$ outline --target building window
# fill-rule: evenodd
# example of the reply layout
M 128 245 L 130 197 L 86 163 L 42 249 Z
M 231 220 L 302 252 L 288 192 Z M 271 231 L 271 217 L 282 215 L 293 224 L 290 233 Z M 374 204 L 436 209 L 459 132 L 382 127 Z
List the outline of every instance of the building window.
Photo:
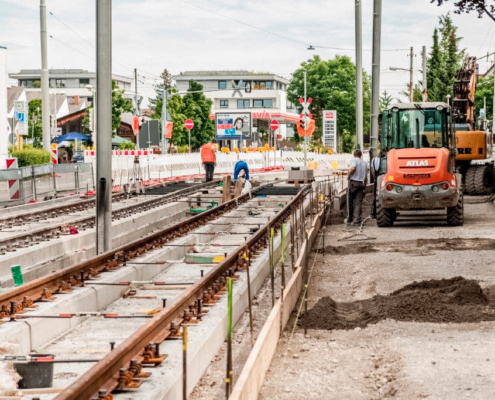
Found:
M 272 108 L 273 106 L 273 100 L 271 99 L 256 99 L 254 100 L 253 101 L 253 108 Z
M 65 86 L 65 81 L 64 83 L 63 79 L 50 79 L 50 83 L 49 86 L 51 87 L 60 88 L 64 88 Z
M 266 82 L 262 81 L 260 83 L 260 90 L 266 90 Z
M 220 108 L 228 108 L 229 106 L 229 101 L 225 99 L 221 100 L 220 101 Z
M 267 108 L 273 108 L 273 101 L 272 99 L 268 99 L 263 101 L 263 106 Z
M 79 79 L 79 87 L 81 88 L 85 87 L 85 86 L 90 84 L 90 80 L 89 78 L 85 79 L 87 78 L 83 79 Z
M 240 109 L 246 108 L 250 108 L 250 100 L 237 100 L 237 108 Z
M 266 89 L 269 90 L 272 88 L 272 83 L 271 81 L 267 81 L 266 84 Z
M 218 81 L 218 89 L 227 89 L 227 82 L 224 80 L 220 80 L 222 81 Z

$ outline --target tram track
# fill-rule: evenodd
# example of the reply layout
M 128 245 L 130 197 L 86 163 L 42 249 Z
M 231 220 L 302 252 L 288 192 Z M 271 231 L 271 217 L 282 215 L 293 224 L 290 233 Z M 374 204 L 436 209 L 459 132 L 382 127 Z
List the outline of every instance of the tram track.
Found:
M 69 233 L 69 226 L 73 226 L 79 231 L 84 231 L 95 227 L 96 219 L 95 214 L 86 216 L 75 216 L 67 221 L 48 222 L 49 226 L 41 227 L 18 232 L 14 232 L 6 237 L 0 239 L 0 256 L 19 249 L 28 247 L 60 237 Z M 0 220 L 0 232 L 6 233 L 11 227 L 22 226 L 34 222 L 47 221 L 61 215 L 84 211 L 95 207 L 95 198 L 68 205 L 41 210 L 6 217 Z M 146 200 L 141 200 L 134 204 L 127 205 L 119 209 L 112 210 L 112 221 L 119 220 L 126 217 L 168 204 L 199 190 L 211 188 L 217 186 L 219 181 L 213 181 L 184 187 L 179 185 L 180 189 L 163 195 Z M 113 195 L 113 201 L 123 201 L 127 194 L 121 193 Z
M 238 246 L 208 273 L 185 290 L 171 306 L 164 308 L 88 371 L 78 380 L 62 392 L 56 399 L 76 399 L 91 398 L 99 393 L 99 399 L 110 399 L 112 389 L 123 389 L 141 373 L 143 366 L 159 365 L 151 360 L 160 360 L 159 344 L 169 336 L 176 336 L 181 323 L 193 320 L 200 321 L 203 307 L 215 303 L 218 294 L 223 292 L 227 276 L 235 277 L 236 271 L 248 268 L 251 262 L 268 244 L 268 233 L 271 228 L 279 230 L 282 225 L 305 199 L 309 189 L 307 185 L 282 208 L 262 226 L 257 222 L 252 224 L 261 226 L 256 232 L 246 235 L 247 240 Z M 240 205 L 248 201 L 250 195 L 244 195 L 179 223 L 150 236 L 59 272 L 52 274 L 0 295 L 1 317 L 14 319 L 20 313 L 28 311 L 36 302 L 49 300 L 52 296 L 71 292 L 75 288 L 83 286 L 89 281 L 105 271 L 116 271 L 122 266 L 132 264 L 132 260 L 150 251 L 165 247 L 170 241 L 185 236 L 193 230 L 235 209 Z M 259 188 L 274 185 L 272 182 Z

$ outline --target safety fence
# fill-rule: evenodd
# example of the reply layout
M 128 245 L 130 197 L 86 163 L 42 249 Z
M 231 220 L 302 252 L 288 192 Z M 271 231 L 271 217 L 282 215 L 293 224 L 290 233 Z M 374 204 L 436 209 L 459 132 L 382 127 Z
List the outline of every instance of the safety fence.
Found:
M 114 186 L 122 186 L 137 179 L 144 181 L 181 179 L 189 177 L 198 178 L 205 174 L 199 153 L 181 154 L 149 154 L 148 155 L 134 156 L 122 154 L 112 156 L 112 178 Z M 246 153 L 232 154 L 217 153 L 217 161 L 214 173 L 232 173 L 235 165 L 239 160 L 245 161 L 252 172 L 263 171 L 285 167 L 300 167 L 304 165 L 304 152 L 298 152 L 277 150 L 269 152 L 257 153 Z M 346 154 L 333 155 L 313 153 L 308 153 L 307 157 L 308 163 L 318 163 L 318 169 L 348 169 L 353 156 Z M 96 162 L 95 156 L 86 154 L 84 162 L 91 163 L 95 170 Z
M 70 192 L 79 193 L 94 189 L 94 177 L 93 168 L 91 163 L 79 163 L 77 164 L 52 164 L 34 165 L 26 167 L 6 169 L 0 170 L 0 205 L 11 205 L 20 204 L 52 197 L 61 192 Z

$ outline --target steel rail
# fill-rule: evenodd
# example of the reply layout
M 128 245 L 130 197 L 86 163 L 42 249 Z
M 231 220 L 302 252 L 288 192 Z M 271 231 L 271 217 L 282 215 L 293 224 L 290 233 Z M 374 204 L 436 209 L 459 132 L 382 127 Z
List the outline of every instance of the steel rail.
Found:
M 247 242 L 241 245 L 210 271 L 201 279 L 183 293 L 174 304 L 163 309 L 150 320 L 143 325 L 72 384 L 57 396 L 55 400 L 87 400 L 98 394 L 103 388 L 102 398 L 106 399 L 107 394 L 119 386 L 123 379 L 132 369 L 140 371 L 136 366 L 143 357 L 142 353 L 145 348 L 149 349 L 152 343 L 160 343 L 167 337 L 172 329 L 171 323 L 184 319 L 186 311 L 191 309 L 197 301 L 209 296 L 213 296 L 225 285 L 225 276 L 233 276 L 238 269 L 248 268 L 251 257 L 255 257 L 256 252 L 268 245 L 268 233 L 271 228 L 280 229 L 282 224 L 296 207 L 305 197 L 311 185 L 307 185 L 304 190 L 300 191 L 274 218 L 249 238 Z M 246 252 L 248 254 L 247 261 L 243 256 Z M 131 368 L 125 368 L 131 362 Z
M 93 214 L 89 216 L 76 217 L 69 221 L 64 221 L 50 227 L 43 227 L 24 233 L 12 235 L 8 238 L 0 240 L 0 256 L 6 252 L 15 251 L 16 248 L 25 248 L 37 244 L 42 241 L 47 241 L 54 238 L 58 238 L 63 234 L 62 230 L 63 226 L 72 225 L 83 231 L 94 227 L 96 218 Z M 203 189 L 218 185 L 219 181 L 203 183 L 182 189 L 163 195 L 158 195 L 161 197 L 141 201 L 138 203 L 129 205 L 117 210 L 112 210 L 112 220 L 118 220 L 133 214 L 145 211 L 173 202 L 179 198 Z
M 34 303 L 40 301 L 48 301 L 52 299 L 54 294 L 72 291 L 74 287 L 81 287 L 82 281 L 98 276 L 100 272 L 111 271 L 117 269 L 128 261 L 143 254 L 147 251 L 163 247 L 163 245 L 170 241 L 187 234 L 192 230 L 208 222 L 237 207 L 238 203 L 246 202 L 249 198 L 249 193 L 237 198 L 216 207 L 186 219 L 145 237 L 64 269 L 34 280 L 11 290 L 0 294 L 0 318 L 10 317 L 26 308 L 32 308 Z M 273 181 L 256 188 L 253 192 L 265 186 L 273 185 Z

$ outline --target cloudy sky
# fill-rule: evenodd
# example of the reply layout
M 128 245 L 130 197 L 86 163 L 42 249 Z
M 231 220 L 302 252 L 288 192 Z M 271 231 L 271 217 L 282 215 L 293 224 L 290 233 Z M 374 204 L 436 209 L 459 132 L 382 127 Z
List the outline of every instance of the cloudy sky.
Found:
M 303 61 L 315 54 L 327 59 L 339 54 L 354 57 L 354 1 L 350 0 L 147 0 L 113 0 L 113 39 L 114 73 L 132 77 L 134 67 L 138 69 L 141 89 L 147 97 L 153 95 L 153 84 L 163 69 L 167 68 L 174 74 L 186 70 L 219 70 L 238 69 L 273 72 L 286 77 Z M 439 16 L 454 8 L 450 3 L 439 8 L 428 0 L 383 0 L 381 87 L 397 97 L 409 79 L 409 72 L 389 72 L 389 66 L 409 68 L 409 47 L 414 46 L 414 64 L 416 69 L 421 68 L 421 46 L 431 46 L 431 37 Z M 95 0 L 46 0 L 47 8 L 49 68 L 80 68 L 95 71 Z M 8 47 L 8 72 L 17 72 L 21 69 L 40 68 L 39 0 L 0 0 L 0 44 Z M 483 56 L 495 49 L 495 23 L 488 18 L 478 19 L 477 14 L 451 15 L 463 39 L 461 43 L 471 55 Z M 363 0 L 363 15 L 364 68 L 371 72 L 372 0 Z M 486 58 L 480 63 L 480 71 L 485 71 L 489 64 Z M 315 51 L 307 51 L 308 45 L 321 46 Z M 415 80 L 420 79 L 420 73 L 416 71 Z

